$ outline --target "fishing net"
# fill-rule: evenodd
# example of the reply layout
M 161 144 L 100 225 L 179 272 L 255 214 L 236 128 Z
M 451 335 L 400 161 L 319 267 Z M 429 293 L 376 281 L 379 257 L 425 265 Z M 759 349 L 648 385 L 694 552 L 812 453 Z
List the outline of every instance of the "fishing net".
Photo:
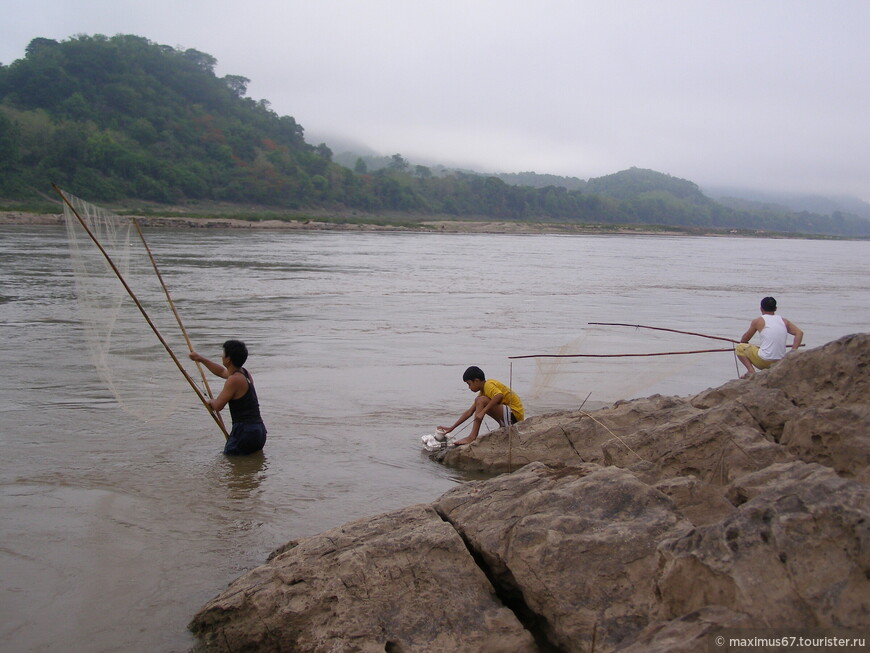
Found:
M 514 366 L 534 366 L 532 386 L 526 393 L 529 403 L 535 405 L 539 411 L 577 408 L 585 402 L 584 409 L 594 409 L 620 400 L 655 394 L 685 394 L 698 384 L 686 383 L 686 378 L 701 376 L 713 360 L 718 367 L 724 364 L 726 377 L 733 357 L 731 343 L 697 338 L 689 334 L 621 325 L 594 326 L 590 325 L 576 338 L 554 351 L 514 359 Z
M 181 366 L 203 394 L 208 395 L 199 367 L 187 357 L 189 348 L 145 241 L 133 219 L 121 217 L 60 190 L 65 199 L 64 214 L 80 319 L 91 358 L 98 373 L 120 406 L 129 413 L 146 422 L 156 422 L 166 418 L 182 406 L 195 406 L 201 402 L 179 368 Z M 179 360 L 176 365 L 160 337 Z

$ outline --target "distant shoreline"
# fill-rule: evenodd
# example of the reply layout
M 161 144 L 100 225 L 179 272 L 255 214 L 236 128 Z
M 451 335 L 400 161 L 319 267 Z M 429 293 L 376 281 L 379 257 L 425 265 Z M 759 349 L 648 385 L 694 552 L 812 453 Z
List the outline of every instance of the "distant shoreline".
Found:
M 784 234 L 743 230 L 715 230 L 700 228 L 658 227 L 647 225 L 626 225 L 559 223 L 543 223 L 519 221 L 467 220 L 423 220 L 392 224 L 388 222 L 369 222 L 357 215 L 350 221 L 342 221 L 342 215 L 323 220 L 313 217 L 278 219 L 244 219 L 224 217 L 192 217 L 180 215 L 176 216 L 134 216 L 144 227 L 193 229 L 212 228 L 320 231 L 391 232 L 511 234 L 639 235 L 784 238 L 827 238 L 805 234 Z M 0 210 L 0 225 L 41 226 L 64 225 L 63 215 Z

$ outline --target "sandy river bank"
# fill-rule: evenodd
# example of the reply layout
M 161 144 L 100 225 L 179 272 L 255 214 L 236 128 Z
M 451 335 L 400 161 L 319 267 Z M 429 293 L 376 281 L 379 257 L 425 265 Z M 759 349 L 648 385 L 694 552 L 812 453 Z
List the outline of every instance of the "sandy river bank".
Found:
M 322 218 L 253 219 L 249 220 L 225 217 L 193 217 L 180 215 L 176 216 L 135 216 L 143 226 L 170 228 L 227 228 L 252 229 L 351 231 L 409 231 L 455 233 L 574 234 L 737 235 L 733 232 L 727 233 L 669 227 L 656 229 L 648 226 L 575 224 L 474 220 L 418 220 L 408 219 L 401 221 L 393 219 L 394 225 L 373 215 L 371 223 L 358 216 L 346 220 L 339 216 Z M 0 211 L 0 225 L 63 225 L 63 214 L 44 214 L 15 211 Z

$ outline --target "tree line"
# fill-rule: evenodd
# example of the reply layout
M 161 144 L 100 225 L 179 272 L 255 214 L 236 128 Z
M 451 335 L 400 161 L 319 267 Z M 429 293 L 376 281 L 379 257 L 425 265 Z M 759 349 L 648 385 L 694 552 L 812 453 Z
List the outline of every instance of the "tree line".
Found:
M 694 183 L 650 170 L 629 170 L 584 182 L 571 177 L 561 186 L 558 178 L 530 173 L 497 176 L 414 166 L 397 153 L 373 170 L 360 157 L 352 167 L 335 161 L 329 146 L 306 143 L 303 128 L 291 116 L 279 116 L 266 100 L 247 98 L 248 79 L 239 75 L 216 76 L 214 56 L 194 50 L 156 44 L 138 35 L 80 35 L 61 42 L 40 37 L 30 42 L 23 58 L 0 67 L 0 197 L 10 201 L 36 198 L 54 183 L 92 201 L 113 202 L 141 200 L 175 205 L 211 201 L 294 210 L 308 208 L 453 216 L 459 218 L 617 224 L 651 224 L 726 229 L 730 228 L 856 236 L 870 236 L 870 221 L 850 215 L 825 216 L 729 208 L 705 197 Z

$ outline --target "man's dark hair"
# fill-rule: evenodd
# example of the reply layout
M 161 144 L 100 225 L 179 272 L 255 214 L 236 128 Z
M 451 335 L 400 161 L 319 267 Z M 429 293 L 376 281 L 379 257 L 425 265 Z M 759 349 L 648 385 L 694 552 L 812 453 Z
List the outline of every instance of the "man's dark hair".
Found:
M 471 366 L 466 369 L 463 375 L 463 381 L 467 382 L 471 380 L 478 380 L 485 381 L 486 379 L 484 372 L 480 368 L 476 366 Z
M 241 368 L 248 358 L 248 351 L 245 344 L 241 341 L 237 340 L 227 340 L 223 345 L 224 355 L 227 356 L 236 367 Z
M 761 300 L 761 310 L 769 312 L 775 312 L 777 308 L 776 300 L 772 297 L 766 297 Z

